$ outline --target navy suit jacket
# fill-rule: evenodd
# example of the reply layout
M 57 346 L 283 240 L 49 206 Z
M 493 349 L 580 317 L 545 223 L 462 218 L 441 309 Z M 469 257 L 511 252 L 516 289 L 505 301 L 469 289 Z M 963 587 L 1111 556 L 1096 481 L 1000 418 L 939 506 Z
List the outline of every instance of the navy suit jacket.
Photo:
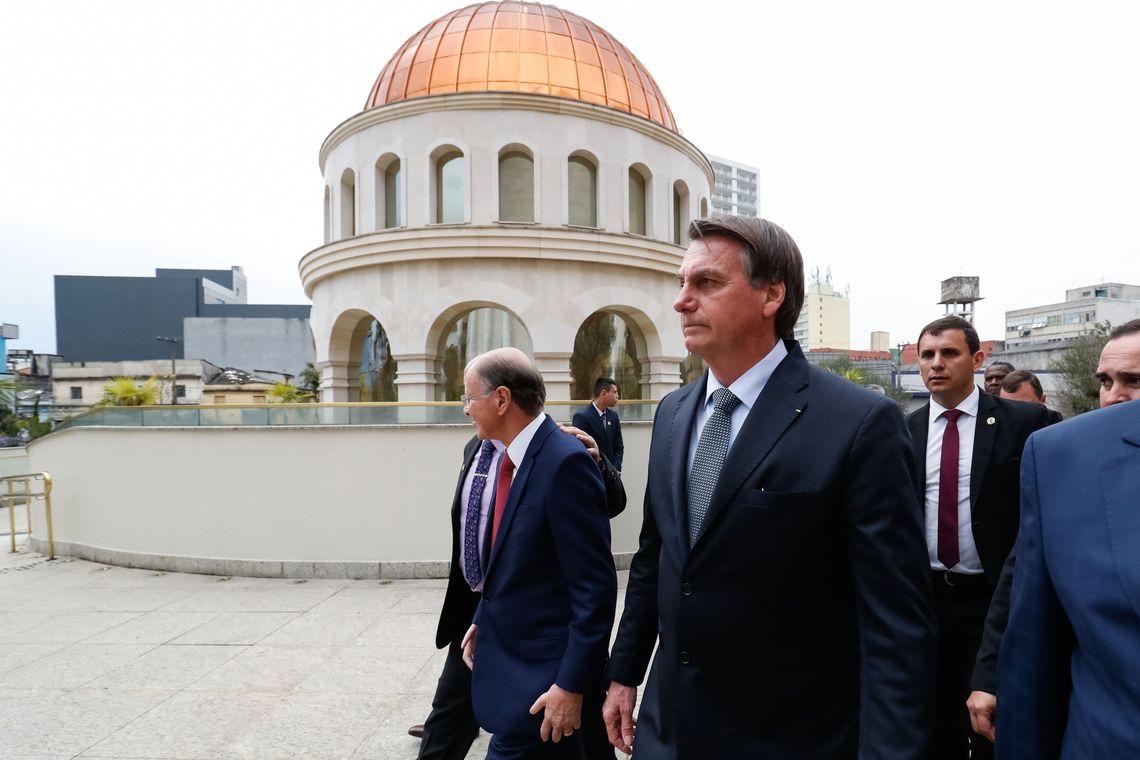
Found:
M 603 690 L 606 653 L 616 605 L 616 574 L 610 547 L 610 533 L 604 488 L 599 468 L 577 439 L 562 433 L 548 416 L 537 430 L 515 475 L 487 567 L 482 595 L 474 620 L 478 626 L 472 682 L 473 707 L 480 726 L 495 734 L 537 736 L 543 715 L 529 715 L 533 702 L 553 684 L 575 693 Z
M 619 416 L 613 409 L 606 409 L 604 421 L 592 403 L 585 406 L 573 415 L 572 424 L 590 434 L 598 444 L 602 454 L 613 463 L 617 470 L 621 471 L 624 455 L 624 447 Z
M 1132 401 L 1082 415 L 1034 434 L 1027 444 L 1022 467 L 1022 507 L 1009 622 L 1000 650 L 996 756 L 1027 760 L 1140 757 L 1140 402 Z
M 780 363 L 750 411 L 726 458 L 701 532 L 691 549 L 688 542 L 686 485 L 690 435 L 700 405 L 704 403 L 707 376 L 662 399 L 653 428 L 643 526 L 610 664 L 610 677 L 622 684 L 640 685 L 656 643 L 658 648 L 642 698 L 634 750 L 635 760 L 707 758 L 925 758 L 932 726 L 935 638 L 930 598 L 930 573 L 917 507 L 909 439 L 897 404 L 847 381 L 809 366 L 795 341 L 787 341 L 789 355 Z

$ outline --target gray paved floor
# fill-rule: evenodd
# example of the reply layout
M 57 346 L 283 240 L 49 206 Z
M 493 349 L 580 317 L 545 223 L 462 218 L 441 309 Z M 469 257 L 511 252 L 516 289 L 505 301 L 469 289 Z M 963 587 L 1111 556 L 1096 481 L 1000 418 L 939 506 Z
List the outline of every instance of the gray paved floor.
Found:
M 445 581 L 302 581 L 201 576 L 127 569 L 65 558 L 51 562 L 26 550 L 10 555 L 6 535 L 0 552 L 0 757 L 9 760 L 62 760 L 66 758 L 270 760 L 278 759 L 346 760 L 415 758 L 418 743 L 405 730 L 425 718 L 443 658 L 432 644 Z M 487 740 L 483 735 L 468 757 L 483 757 Z

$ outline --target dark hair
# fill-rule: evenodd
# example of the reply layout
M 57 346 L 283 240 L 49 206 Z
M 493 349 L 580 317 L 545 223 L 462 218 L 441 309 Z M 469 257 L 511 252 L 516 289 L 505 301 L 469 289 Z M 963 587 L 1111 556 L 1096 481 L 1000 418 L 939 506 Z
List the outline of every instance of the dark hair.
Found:
M 1133 334 L 1140 333 L 1140 319 L 1134 319 L 1112 329 L 1109 335 L 1109 340 L 1114 340 L 1118 338 Z
M 616 386 L 616 383 L 614 379 L 606 377 L 600 377 L 596 379 L 593 390 L 593 398 L 597 398 L 601 393 L 607 390 L 612 386 Z
M 1003 366 L 1006 368 L 1007 374 L 1015 371 L 1015 367 L 1010 362 L 1004 361 L 992 361 L 986 368 L 987 373 L 990 368 L 1001 366 Z
M 784 300 L 776 315 L 776 333 L 779 338 L 791 339 L 804 301 L 804 278 L 803 259 L 793 238 L 782 228 L 770 221 L 752 217 L 728 216 L 723 218 L 693 220 L 689 226 L 688 235 L 691 240 L 702 239 L 706 236 L 723 236 L 740 243 L 743 249 L 742 262 L 744 273 L 754 289 L 773 283 L 783 283 L 785 287 Z
M 1002 385 L 1002 390 L 1011 393 L 1017 392 L 1023 383 L 1028 383 L 1033 389 L 1036 395 L 1040 400 L 1044 395 L 1043 388 L 1038 377 L 1033 373 L 1027 370 L 1016 370 L 1009 373 L 1004 379 Z
M 961 316 L 953 315 L 947 315 L 931 322 L 921 329 L 918 339 L 918 344 L 922 343 L 921 338 L 927 334 L 937 336 L 948 330 L 961 330 L 964 334 L 968 349 L 971 354 L 976 354 L 980 349 L 980 341 L 976 330 L 972 324 Z
M 530 362 L 519 361 L 509 353 L 493 352 L 479 360 L 475 368 L 477 375 L 482 379 L 488 392 L 500 387 L 510 389 L 512 401 L 524 412 L 533 416 L 538 414 L 543 410 L 546 394 L 546 390 L 542 376 Z

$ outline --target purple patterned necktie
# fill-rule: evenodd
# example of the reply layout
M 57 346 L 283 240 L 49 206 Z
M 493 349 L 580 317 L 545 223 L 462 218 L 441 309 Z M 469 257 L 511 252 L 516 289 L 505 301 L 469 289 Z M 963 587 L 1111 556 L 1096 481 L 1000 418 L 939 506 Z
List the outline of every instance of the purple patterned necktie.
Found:
M 465 527 L 463 541 L 463 565 L 465 578 L 473 590 L 482 582 L 482 569 L 479 548 L 479 525 L 482 508 L 482 498 L 495 448 L 491 441 L 485 439 L 482 443 L 480 454 L 472 481 L 466 510 Z

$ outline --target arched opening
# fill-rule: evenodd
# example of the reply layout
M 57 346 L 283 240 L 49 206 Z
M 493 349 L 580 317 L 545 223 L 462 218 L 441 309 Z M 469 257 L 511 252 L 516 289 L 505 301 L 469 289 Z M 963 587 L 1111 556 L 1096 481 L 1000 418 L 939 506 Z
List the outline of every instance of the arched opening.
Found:
M 699 209 L 700 218 L 704 219 L 708 217 L 708 203 L 707 198 L 702 197 L 700 200 Z
M 345 169 L 341 176 L 340 223 L 340 239 L 354 237 L 356 233 L 355 208 L 355 175 L 351 169 Z
M 533 357 L 532 341 L 526 327 L 517 316 L 501 308 L 490 306 L 482 306 L 466 310 L 449 320 L 441 332 L 437 353 L 437 374 L 436 395 L 438 400 L 456 401 L 463 392 L 463 372 L 471 358 L 495 348 L 513 346 Z
M 629 233 L 646 236 L 649 225 L 648 217 L 649 203 L 648 191 L 650 176 L 648 169 L 644 165 L 635 164 L 628 170 L 628 197 Z
M 586 154 L 579 152 L 568 157 L 568 185 L 567 190 L 568 212 L 568 224 L 577 226 L 597 227 L 597 164 Z
M 385 154 L 378 159 L 375 165 L 375 208 L 376 230 L 403 227 L 403 179 L 402 164 L 399 158 L 393 154 Z
M 349 391 L 349 402 L 397 401 L 397 393 L 395 384 L 397 364 L 393 358 L 387 334 L 380 322 L 373 318 L 367 317 L 356 323 L 350 343 L 350 365 L 348 369 Z
M 672 201 L 672 213 L 673 227 L 672 242 L 677 245 L 684 245 L 686 232 L 689 222 L 689 192 L 686 184 L 679 179 L 673 184 Z
M 455 147 L 443 146 L 433 151 L 434 163 L 432 178 L 432 199 L 433 207 L 432 219 L 434 223 L 445 224 L 457 224 L 466 222 L 467 179 L 467 161 L 463 153 Z
M 571 395 L 575 400 L 592 398 L 593 384 L 598 377 L 613 377 L 617 383 L 621 399 L 642 399 L 642 368 L 646 361 L 645 339 L 639 328 L 626 316 L 616 311 L 601 310 L 592 314 L 582 323 L 575 337 L 573 352 L 570 359 Z
M 332 236 L 332 195 L 330 186 L 326 185 L 324 189 L 324 201 L 323 208 L 324 212 L 323 219 L 323 240 L 325 244 L 331 242 Z
M 521 146 L 509 146 L 500 152 L 498 170 L 499 200 L 499 221 L 533 223 L 535 219 L 534 163 L 532 154 Z

